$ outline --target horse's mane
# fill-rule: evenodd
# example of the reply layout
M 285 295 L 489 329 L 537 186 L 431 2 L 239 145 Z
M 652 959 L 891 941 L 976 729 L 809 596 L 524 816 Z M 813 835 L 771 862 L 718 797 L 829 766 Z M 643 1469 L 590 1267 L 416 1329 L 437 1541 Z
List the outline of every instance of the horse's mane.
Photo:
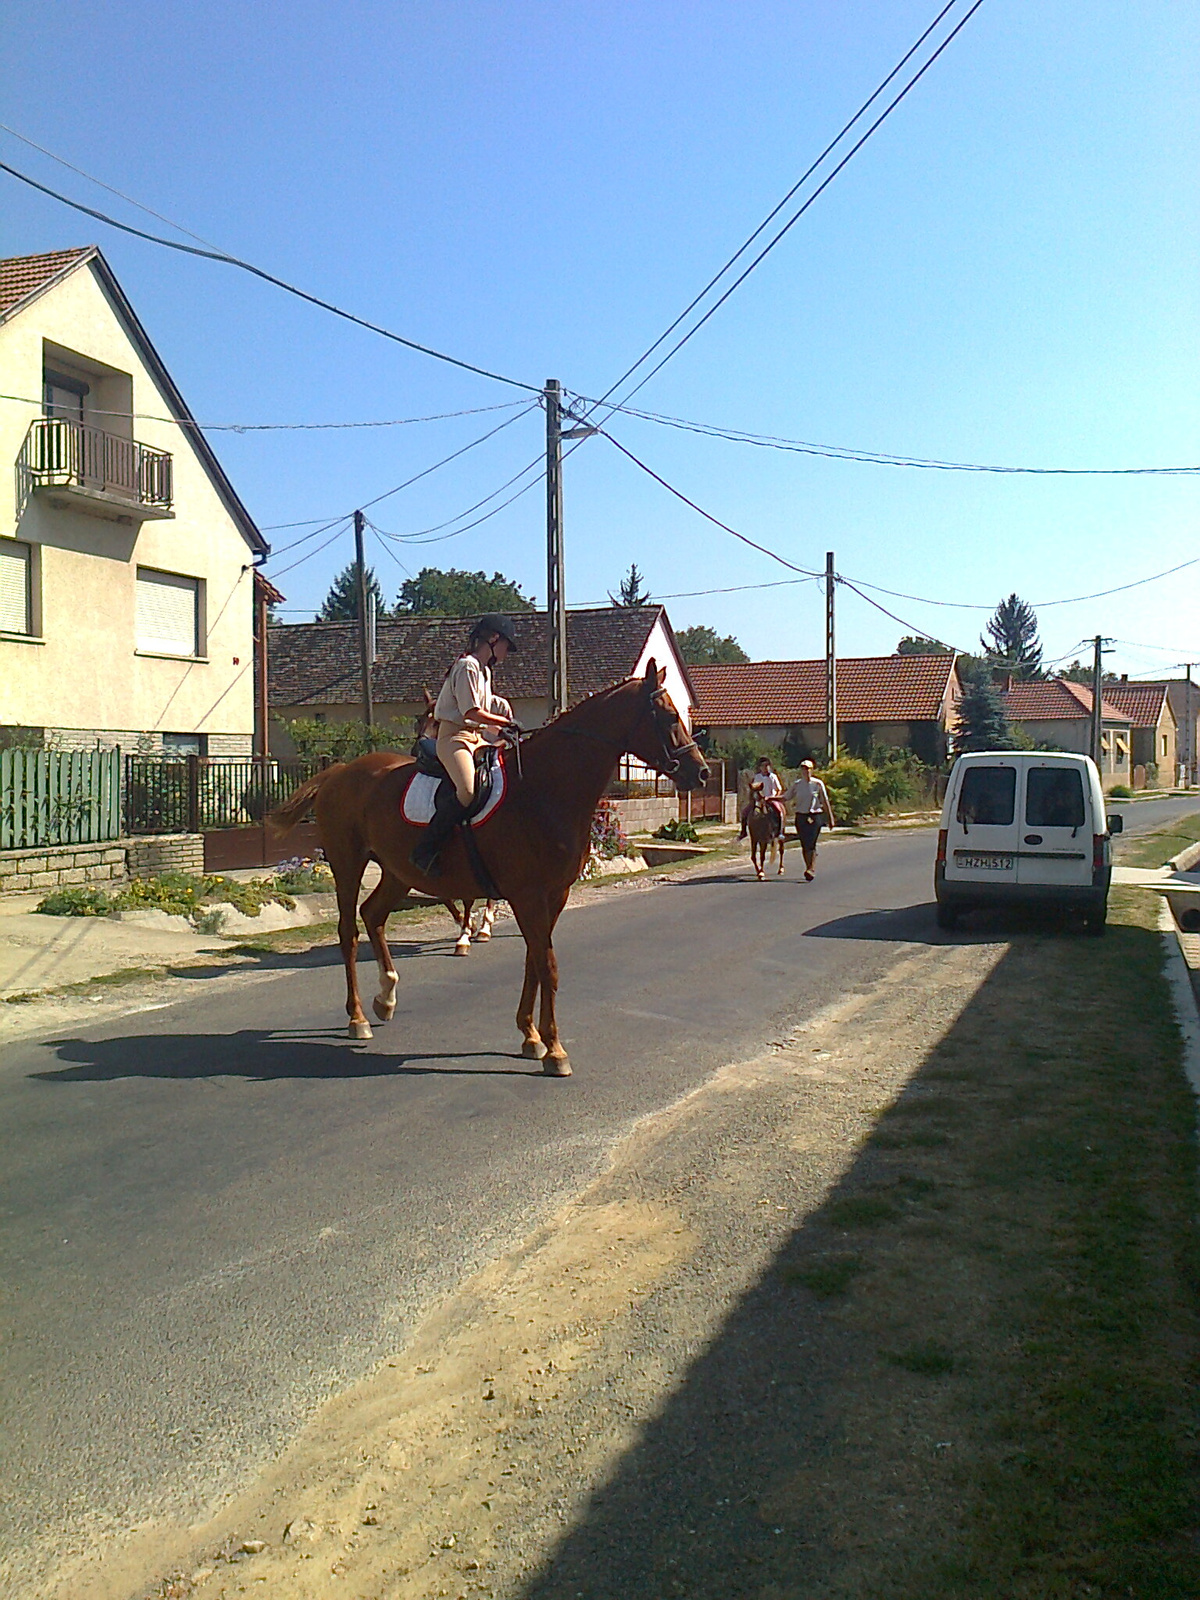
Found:
M 632 674 L 600 690 L 592 691 L 547 722 L 532 730 L 523 738 L 522 743 L 529 744 L 563 724 L 568 724 L 586 708 L 595 702 L 615 696 L 617 692 L 634 682 L 640 683 L 644 681 L 640 675 Z

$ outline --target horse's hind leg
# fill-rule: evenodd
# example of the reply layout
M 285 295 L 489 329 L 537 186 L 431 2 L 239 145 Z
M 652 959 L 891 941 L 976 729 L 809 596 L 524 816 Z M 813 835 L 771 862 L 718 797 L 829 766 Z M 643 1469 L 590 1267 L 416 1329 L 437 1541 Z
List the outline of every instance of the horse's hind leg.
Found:
M 357 979 L 358 911 L 358 894 L 367 860 L 367 851 L 355 841 L 335 849 L 326 844 L 326 854 L 335 879 L 339 912 L 338 929 L 340 947 L 345 970 L 347 991 L 346 1010 L 349 1019 L 348 1034 L 352 1039 L 365 1040 L 372 1038 L 371 1030 L 362 1008 Z
M 409 893 L 407 887 L 385 872 L 371 894 L 363 903 L 360 914 L 368 933 L 379 970 L 380 988 L 372 1003 L 376 1017 L 382 1021 L 389 1021 L 394 1017 L 398 979 L 386 937 L 386 922 L 391 913 Z
M 474 900 L 467 900 L 462 903 L 462 911 L 458 919 L 459 923 L 459 933 L 455 945 L 455 956 L 469 956 L 472 936 L 470 926 Z
M 497 902 L 488 898 L 480 916 L 478 925 L 473 931 L 472 938 L 478 942 L 485 942 L 490 940 L 497 913 Z

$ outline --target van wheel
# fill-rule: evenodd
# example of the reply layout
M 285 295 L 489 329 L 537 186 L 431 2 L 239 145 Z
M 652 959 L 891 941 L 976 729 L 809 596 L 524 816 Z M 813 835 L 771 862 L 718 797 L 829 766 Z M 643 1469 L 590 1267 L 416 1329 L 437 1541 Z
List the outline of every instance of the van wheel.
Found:
M 1098 912 L 1090 913 L 1086 916 L 1084 925 L 1086 934 L 1092 937 L 1103 937 L 1106 932 L 1106 908 Z
M 940 929 L 951 930 L 956 927 L 959 913 L 957 907 L 948 902 L 939 901 L 936 908 L 936 924 Z

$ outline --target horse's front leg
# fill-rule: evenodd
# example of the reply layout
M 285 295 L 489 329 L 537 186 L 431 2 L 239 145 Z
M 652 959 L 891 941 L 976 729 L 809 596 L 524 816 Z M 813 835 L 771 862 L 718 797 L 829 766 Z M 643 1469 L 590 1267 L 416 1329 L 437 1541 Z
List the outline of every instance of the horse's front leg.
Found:
M 331 861 L 335 877 L 339 913 L 338 930 L 340 947 L 345 969 L 347 996 L 348 1036 L 357 1040 L 369 1040 L 373 1035 L 362 1008 L 357 979 L 358 913 L 358 892 L 366 862 L 365 853 L 354 862 L 339 860 Z
M 459 932 L 455 945 L 455 956 L 466 956 L 470 954 L 471 938 L 471 915 L 475 900 L 467 900 L 462 903 L 462 911 L 459 920 Z
M 558 1032 L 555 1006 L 558 977 L 557 961 L 552 942 L 552 932 L 570 891 L 564 890 L 555 903 L 519 907 L 514 903 L 512 908 L 525 939 L 527 951 L 526 980 L 521 1002 L 529 996 L 531 1023 L 532 1019 L 532 977 L 540 991 L 539 1032 L 544 1049 L 543 1070 L 546 1075 L 563 1077 L 571 1075 L 571 1066 Z M 522 1054 L 530 1053 L 524 1046 Z
M 373 1002 L 373 1010 L 380 1021 L 390 1021 L 395 1013 L 398 978 L 386 939 L 386 920 L 391 913 L 408 894 L 408 888 L 385 872 L 370 895 L 363 903 L 360 914 L 368 933 L 378 966 L 380 986 L 379 991 Z
M 546 1047 L 537 1028 L 533 1024 L 534 1007 L 539 987 L 537 970 L 531 949 L 527 940 L 524 981 L 516 1017 L 517 1024 L 523 1036 L 521 1055 L 528 1059 L 542 1059 L 546 1054 Z

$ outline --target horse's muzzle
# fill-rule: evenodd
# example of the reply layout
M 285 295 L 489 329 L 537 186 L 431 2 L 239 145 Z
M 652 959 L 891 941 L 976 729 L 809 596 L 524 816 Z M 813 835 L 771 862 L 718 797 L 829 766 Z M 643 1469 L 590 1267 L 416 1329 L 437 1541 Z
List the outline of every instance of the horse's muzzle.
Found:
M 704 786 L 709 781 L 710 769 L 702 763 L 700 766 L 678 774 L 672 774 L 676 783 L 677 788 L 685 792 Z

